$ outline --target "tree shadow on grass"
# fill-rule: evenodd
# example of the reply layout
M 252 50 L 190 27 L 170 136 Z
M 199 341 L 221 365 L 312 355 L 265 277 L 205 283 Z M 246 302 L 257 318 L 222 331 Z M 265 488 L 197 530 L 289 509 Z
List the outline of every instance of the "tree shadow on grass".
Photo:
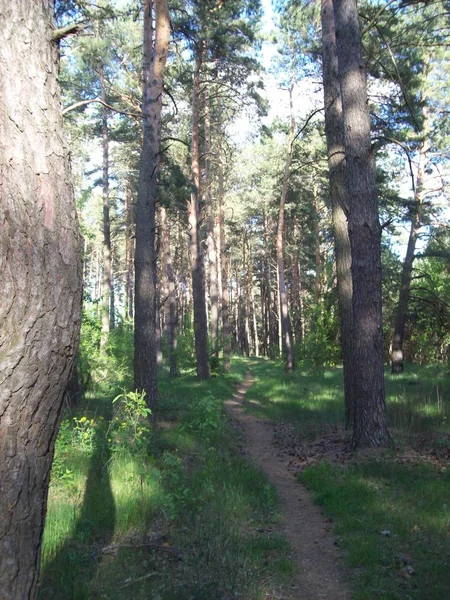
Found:
M 100 548 L 109 544 L 114 534 L 116 516 L 108 466 L 111 455 L 110 449 L 105 438 L 105 427 L 98 427 L 95 435 L 93 452 L 91 457 L 82 507 L 71 536 L 58 550 L 55 557 L 48 563 L 41 576 L 38 598 L 42 600 L 90 600 L 96 597 L 92 592 L 92 584 L 101 555 Z M 108 423 L 110 415 L 105 415 L 105 422 Z

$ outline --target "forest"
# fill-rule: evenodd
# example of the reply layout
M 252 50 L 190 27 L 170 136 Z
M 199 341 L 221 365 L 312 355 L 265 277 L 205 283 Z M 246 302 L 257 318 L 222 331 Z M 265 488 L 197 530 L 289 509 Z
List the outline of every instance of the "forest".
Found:
M 141 600 L 321 600 L 443 600 L 450 597 L 450 235 L 449 157 L 450 4 L 445 0 L 0 0 L 0 527 L 0 600 Z

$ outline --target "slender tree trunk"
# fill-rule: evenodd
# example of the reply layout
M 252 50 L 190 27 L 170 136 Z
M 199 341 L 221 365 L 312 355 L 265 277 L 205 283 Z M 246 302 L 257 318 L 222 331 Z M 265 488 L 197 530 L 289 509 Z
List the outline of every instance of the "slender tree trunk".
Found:
M 102 179 L 103 221 L 103 259 L 102 296 L 102 327 L 100 341 L 100 347 L 103 351 L 108 338 L 108 333 L 114 328 L 114 317 L 112 303 L 112 260 L 111 243 L 110 220 L 109 193 L 109 145 L 108 122 L 108 109 L 102 105 L 102 146 L 103 156 Z M 106 102 L 106 93 L 104 83 L 103 68 L 99 72 L 102 100 Z
M 59 48 L 52 38 L 54 28 L 51 2 L 3 2 L 0 11 L 0 161 L 1 198 L 0 219 L 0 268 L 2 283 L 0 298 L 0 564 L 1 600 L 36 600 L 50 471 L 64 395 L 77 352 L 81 314 L 82 270 L 81 258 L 82 242 L 79 232 L 67 149 L 63 141 L 58 75 L 59 67 Z
M 198 47 L 196 51 L 193 79 L 192 110 L 192 134 L 191 157 L 191 196 L 188 205 L 188 212 L 190 243 L 190 256 L 194 311 L 194 330 L 196 357 L 197 377 L 201 380 L 209 379 L 210 375 L 208 356 L 207 315 L 205 297 L 205 283 L 203 259 L 201 250 L 199 225 L 200 217 L 199 201 L 200 187 L 199 144 L 199 112 L 200 90 L 200 72 L 202 61 L 202 48 Z
M 222 295 L 221 304 L 222 332 L 223 350 L 224 368 L 226 372 L 230 372 L 231 344 L 230 334 L 229 313 L 228 280 L 228 255 L 226 247 L 225 226 L 225 210 L 224 187 L 223 156 L 221 140 L 222 133 L 219 126 L 218 163 L 218 185 L 219 217 L 220 247 L 221 269 L 221 279 Z
M 269 325 L 269 332 L 268 355 L 272 360 L 275 356 L 274 349 L 276 346 L 276 318 L 275 313 L 272 308 L 273 301 L 272 294 L 272 279 L 270 261 L 269 230 L 268 219 L 266 212 L 263 216 L 264 234 L 264 275 L 266 284 L 267 304 L 267 310 Z
M 429 144 L 428 140 L 424 140 L 420 146 L 419 162 L 414 197 L 414 202 L 406 254 L 403 264 L 400 288 L 395 323 L 393 340 L 392 345 L 391 369 L 392 373 L 402 373 L 404 368 L 403 345 L 410 293 L 411 282 L 416 245 L 422 223 L 422 208 L 424 192 L 424 184 L 426 169 L 428 161 L 427 156 L 427 152 L 429 148 Z
M 365 68 L 362 56 L 361 39 L 356 0 L 335 0 L 334 4 L 339 74 L 343 112 L 349 205 L 349 233 L 352 261 L 353 305 L 353 348 L 352 371 L 354 390 L 354 424 L 352 444 L 353 448 L 385 445 L 389 439 L 385 402 L 382 331 L 381 266 L 381 228 L 378 216 L 377 189 L 375 179 L 375 164 L 370 137 L 370 120 L 368 111 Z
M 293 109 L 293 81 L 290 88 L 290 124 L 287 150 L 279 209 L 276 244 L 277 262 L 278 287 L 279 291 L 279 325 L 280 329 L 279 334 L 282 341 L 282 349 L 285 355 L 286 366 L 288 373 L 294 371 L 294 350 L 286 287 L 284 269 L 284 239 L 285 217 L 285 207 L 288 188 L 295 131 L 295 125 Z
M 177 337 L 176 332 L 177 320 L 176 305 L 175 282 L 170 244 L 170 225 L 167 218 L 167 212 L 165 206 L 160 206 L 160 217 L 162 245 L 162 256 L 165 267 L 165 294 L 165 329 L 169 352 L 168 360 L 170 377 L 176 377 L 178 373 L 176 349 L 177 349 Z
M 254 351 L 256 357 L 260 357 L 260 344 L 258 332 L 257 315 L 255 297 L 252 279 L 254 279 L 250 275 L 250 301 L 251 311 L 253 323 L 253 329 Z M 251 274 L 253 269 L 253 265 L 251 263 Z
M 130 185 L 128 183 L 125 192 L 125 252 L 126 270 L 125 293 L 125 303 L 126 317 L 129 319 L 133 319 L 133 312 L 134 301 L 133 284 L 134 262 L 134 239 L 132 233 L 133 225 L 132 194 Z
M 322 282 L 323 276 L 321 249 L 321 238 L 320 219 L 321 221 L 320 212 L 320 206 L 317 182 L 314 178 L 312 186 L 313 190 L 314 209 L 315 215 L 314 228 L 315 260 L 315 278 L 314 282 L 315 302 L 317 307 L 321 307 L 323 304 Z
M 343 359 L 344 387 L 345 397 L 345 420 L 346 428 L 352 425 L 354 403 L 351 372 L 352 366 L 352 294 L 351 253 L 347 219 L 348 207 L 344 136 L 342 106 L 338 74 L 338 68 L 333 7 L 333 0 L 322 0 L 323 69 L 325 116 L 325 124 L 328 152 L 330 191 L 335 248 L 335 254 L 340 320 L 341 343 Z
M 249 254 L 247 250 L 247 235 L 245 231 L 244 232 L 242 243 L 243 251 L 243 279 L 242 283 L 243 295 L 242 301 L 244 318 L 243 321 L 244 326 L 243 329 L 243 350 L 246 356 L 250 356 L 250 281 Z
M 143 85 L 143 110 L 145 114 L 143 121 L 143 144 L 141 156 L 136 214 L 135 288 L 135 344 L 134 375 L 136 388 L 145 392 L 147 403 L 154 412 L 157 405 L 156 323 L 156 286 L 155 220 L 157 188 L 156 181 L 161 134 L 162 119 L 161 115 L 164 71 L 167 57 L 170 33 L 170 23 L 167 0 L 154 0 L 155 18 L 155 36 L 153 49 L 152 0 L 144 0 Z
M 293 224 L 294 252 L 292 262 L 292 298 L 293 320 L 293 336 L 296 343 L 302 338 L 302 322 L 303 314 L 302 310 L 300 266 L 299 250 L 300 252 L 301 242 L 300 231 L 298 225 L 298 217 L 294 215 Z
M 208 265 L 209 275 L 209 290 L 211 309 L 210 323 L 211 333 L 211 343 L 214 353 L 218 355 L 218 286 L 217 263 L 217 257 L 214 233 L 214 213 L 213 200 L 211 190 L 212 185 L 211 170 L 211 135 L 210 112 L 210 101 L 208 96 L 205 99 L 204 124 L 205 128 L 205 194 L 206 216 L 207 240 Z

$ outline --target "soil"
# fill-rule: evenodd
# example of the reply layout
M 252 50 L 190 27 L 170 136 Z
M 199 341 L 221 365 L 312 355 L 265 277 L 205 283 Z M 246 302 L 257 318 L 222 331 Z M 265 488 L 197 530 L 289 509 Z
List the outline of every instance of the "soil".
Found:
M 276 487 L 281 503 L 281 513 L 280 530 L 291 545 L 293 561 L 299 566 L 299 572 L 296 578 L 294 594 L 288 594 L 293 600 L 350 600 L 350 594 L 346 581 L 346 575 L 341 554 L 331 533 L 331 522 L 324 517 L 320 510 L 313 502 L 306 488 L 293 477 L 299 469 L 293 469 L 291 454 L 279 440 L 289 431 L 280 431 L 281 426 L 247 413 L 243 406 L 245 393 L 252 384 L 252 375 L 248 374 L 246 380 L 238 389 L 233 397 L 224 404 L 229 417 L 235 421 L 242 430 L 244 435 L 243 448 L 245 452 L 267 475 L 270 482 Z

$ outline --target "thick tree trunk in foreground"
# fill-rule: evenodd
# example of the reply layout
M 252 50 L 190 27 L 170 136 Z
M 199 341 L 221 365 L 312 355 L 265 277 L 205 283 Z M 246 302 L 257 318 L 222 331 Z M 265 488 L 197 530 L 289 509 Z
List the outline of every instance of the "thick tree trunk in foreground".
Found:
M 353 306 L 353 351 L 352 372 L 355 397 L 354 410 L 354 424 L 352 444 L 354 448 L 380 446 L 386 444 L 389 438 L 386 415 L 384 380 L 382 331 L 381 267 L 381 228 L 378 217 L 377 189 L 375 179 L 375 163 L 370 140 L 370 122 L 367 101 L 366 78 L 361 46 L 361 39 L 356 0 L 335 0 L 334 4 L 340 85 L 343 111 L 349 205 L 349 232 L 352 260 Z
M 352 366 L 352 295 L 351 252 L 347 220 L 348 206 L 343 117 L 338 72 L 338 67 L 333 7 L 333 0 L 322 0 L 323 73 L 325 116 L 325 125 L 328 153 L 330 192 L 334 238 L 335 242 L 335 253 L 340 320 L 341 342 L 343 362 L 345 405 L 345 423 L 347 428 L 352 425 L 354 403 L 351 370 Z
M 199 202 L 200 180 L 199 151 L 199 111 L 200 87 L 201 49 L 199 48 L 196 55 L 193 79 L 192 112 L 192 135 L 191 158 L 191 196 L 188 205 L 189 234 L 190 238 L 190 257 L 194 311 L 194 328 L 197 376 L 201 380 L 209 379 L 210 375 L 208 356 L 207 317 L 205 294 L 205 284 L 203 260 L 201 251 L 199 226 L 200 216 Z
M 167 0 L 155 0 L 155 37 L 153 49 L 152 4 L 151 0 L 144 1 L 143 81 L 143 144 L 141 156 L 136 214 L 135 289 L 135 341 L 134 375 L 136 388 L 144 392 L 149 407 L 155 411 L 157 402 L 156 319 L 156 267 L 155 234 L 158 159 L 160 146 L 162 118 L 161 118 L 164 71 L 167 57 L 170 33 L 170 23 Z
M 81 289 L 82 283 L 81 246 L 66 149 L 63 142 L 58 77 L 59 50 L 52 41 L 52 2 L 18 0 L 13 2 L 2 1 L 0 11 L 0 178 L 1 183 L 0 230 L 0 271 L 2 275 L 2 290 L 0 297 L 0 583 L 2 600 L 34 600 L 36 596 L 50 471 L 64 394 L 77 350 L 81 311 Z
M 285 354 L 286 368 L 288 372 L 294 371 L 294 352 L 292 330 L 290 319 L 284 271 L 284 239 L 285 217 L 285 208 L 292 158 L 293 147 L 295 131 L 295 125 L 293 109 L 293 84 L 291 84 L 290 91 L 290 124 L 287 149 L 279 210 L 276 242 L 277 268 L 279 296 L 279 312 L 280 330 L 279 334 L 282 339 L 282 350 Z
M 411 222 L 406 254 L 404 260 L 396 316 L 392 346 L 391 369 L 392 373 L 403 373 L 404 367 L 403 344 L 408 311 L 412 273 L 416 246 L 422 222 L 422 208 L 424 193 L 424 182 L 427 164 L 427 152 L 429 148 L 428 140 L 424 140 L 421 145 L 414 197 L 413 213 L 411 217 Z

